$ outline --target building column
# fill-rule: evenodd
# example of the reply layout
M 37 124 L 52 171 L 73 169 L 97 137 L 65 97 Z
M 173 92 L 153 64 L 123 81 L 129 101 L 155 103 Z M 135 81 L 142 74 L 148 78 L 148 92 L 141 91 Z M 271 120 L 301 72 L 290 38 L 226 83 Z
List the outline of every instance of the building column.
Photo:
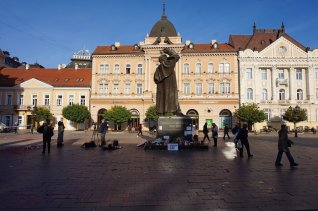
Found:
M 289 101 L 290 99 L 293 103 L 295 100 L 295 92 L 293 92 L 297 90 L 294 90 L 295 81 L 294 79 L 295 69 L 291 67 L 290 68 L 288 72 L 289 72 L 288 78 L 289 76 L 288 86 L 289 84 Z
M 274 69 L 275 69 L 273 65 L 271 69 L 270 68 L 271 74 L 271 100 L 276 100 L 276 96 L 275 89 L 276 91 L 275 85 L 276 87 L 276 82 L 274 76 Z

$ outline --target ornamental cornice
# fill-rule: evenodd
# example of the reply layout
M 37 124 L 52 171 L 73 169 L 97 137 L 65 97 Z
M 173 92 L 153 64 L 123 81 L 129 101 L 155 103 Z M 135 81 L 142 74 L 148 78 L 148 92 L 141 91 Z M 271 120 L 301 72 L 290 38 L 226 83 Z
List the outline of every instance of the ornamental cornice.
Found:
M 143 57 L 146 55 L 144 54 L 114 54 L 110 55 L 94 55 L 93 58 L 121 58 L 136 57 Z
M 174 44 L 170 45 L 145 45 L 141 46 L 142 49 L 149 50 L 162 50 L 164 48 L 168 48 L 166 47 L 173 49 L 183 49 L 184 47 L 184 45 L 177 44 Z
M 110 80 L 106 78 L 101 78 L 96 81 L 98 82 L 110 82 Z
M 181 56 L 184 57 L 191 57 L 206 56 L 235 56 L 238 54 L 231 52 L 228 53 L 224 52 L 222 53 L 181 53 Z

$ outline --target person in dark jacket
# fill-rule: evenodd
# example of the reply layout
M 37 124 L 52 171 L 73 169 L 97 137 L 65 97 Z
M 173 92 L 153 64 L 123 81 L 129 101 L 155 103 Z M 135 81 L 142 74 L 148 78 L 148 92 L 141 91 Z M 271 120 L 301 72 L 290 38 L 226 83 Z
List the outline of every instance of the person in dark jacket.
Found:
M 108 126 L 106 121 L 103 119 L 100 125 L 99 129 L 99 133 L 101 141 L 100 146 L 105 146 L 106 144 L 105 138 L 107 130 L 108 130 Z
M 46 119 L 46 121 L 37 129 L 37 133 L 38 132 L 43 134 L 43 149 L 42 154 L 45 154 L 46 148 L 46 144 L 48 147 L 48 153 L 50 153 L 50 147 L 51 141 L 51 137 L 54 135 L 53 128 L 50 122 L 50 119 Z
M 230 129 L 227 123 L 226 125 L 225 123 L 224 130 L 223 140 L 225 140 L 226 135 L 227 136 L 229 140 L 230 138 L 229 133 L 229 129 Z
M 206 138 L 207 138 L 210 143 L 210 140 L 208 134 L 209 131 L 208 130 L 207 123 L 205 123 L 203 127 L 203 132 L 204 136 L 203 141 L 204 142 Z
M 248 156 L 248 157 L 252 157 L 253 156 L 250 152 L 250 148 L 248 140 L 248 131 L 247 126 L 248 128 L 247 124 L 243 124 L 243 128 L 241 129 L 240 130 L 236 138 L 236 139 L 241 141 L 242 145 L 242 148 L 239 149 L 240 153 L 240 157 L 243 157 L 243 146 L 245 146 Z
M 278 167 L 284 165 L 280 163 L 282 158 L 284 151 L 290 163 L 290 166 L 297 166 L 299 165 L 295 162 L 293 157 L 292 156 L 288 147 L 293 143 L 288 137 L 288 133 L 286 125 L 281 125 L 281 130 L 277 133 L 279 134 L 278 145 L 278 152 L 277 157 L 274 165 Z

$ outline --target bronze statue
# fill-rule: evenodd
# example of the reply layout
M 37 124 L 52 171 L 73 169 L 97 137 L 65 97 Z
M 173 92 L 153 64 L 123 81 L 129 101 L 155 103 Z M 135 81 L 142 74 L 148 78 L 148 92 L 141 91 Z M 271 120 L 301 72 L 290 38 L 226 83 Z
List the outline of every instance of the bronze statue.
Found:
M 170 114 L 176 115 L 181 114 L 182 116 L 179 106 L 178 99 L 178 95 L 176 75 L 174 69 L 180 57 L 175 51 L 169 48 L 164 48 L 162 54 L 159 58 L 160 63 L 155 72 L 154 77 L 154 81 L 157 85 L 156 106 L 156 110 L 159 115 L 165 115 Z

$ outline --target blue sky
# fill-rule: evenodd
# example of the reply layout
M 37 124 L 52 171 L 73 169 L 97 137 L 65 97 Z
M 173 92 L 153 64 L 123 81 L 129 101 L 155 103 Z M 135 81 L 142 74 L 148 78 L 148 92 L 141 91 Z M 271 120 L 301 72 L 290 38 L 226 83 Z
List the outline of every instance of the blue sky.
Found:
M 56 67 L 60 64 L 69 62 L 73 53 L 85 48 L 93 52 L 96 46 L 105 45 L 110 45 L 117 41 L 123 44 L 134 44 L 144 40 L 146 34 L 150 32 L 153 25 L 162 17 L 162 0 L 48 0 L 0 0 L 1 11 L 0 26 L 0 49 L 9 51 L 12 56 L 17 56 L 20 60 L 29 63 L 37 62 L 46 67 Z M 279 28 L 283 20 L 286 32 L 302 44 L 311 48 L 318 48 L 318 1 L 312 0 L 182 0 L 166 0 L 166 14 L 182 37 L 183 41 L 190 40 L 194 43 L 208 43 L 213 39 L 219 42 L 227 42 L 230 34 L 251 34 L 254 20 L 258 28 Z

